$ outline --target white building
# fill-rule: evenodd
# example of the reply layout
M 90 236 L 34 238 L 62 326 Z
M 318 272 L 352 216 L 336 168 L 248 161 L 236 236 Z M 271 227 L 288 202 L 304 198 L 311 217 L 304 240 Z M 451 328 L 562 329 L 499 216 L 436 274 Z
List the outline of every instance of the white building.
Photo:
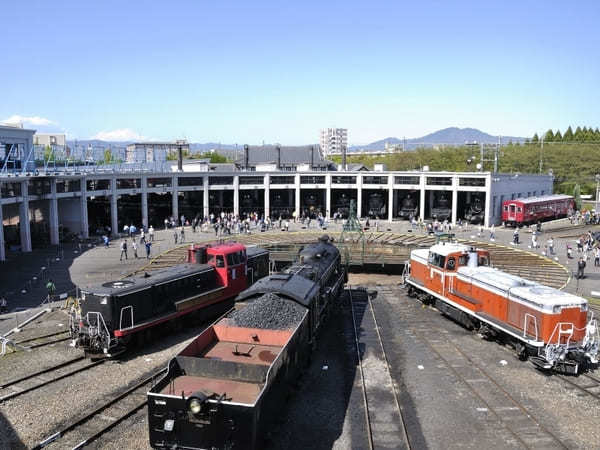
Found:
M 139 163 L 162 162 L 166 161 L 168 154 L 176 154 L 180 146 L 185 153 L 189 153 L 189 144 L 185 141 L 176 141 L 174 142 L 153 142 L 133 143 L 128 145 L 126 151 L 126 163 Z
M 348 146 L 348 134 L 347 129 L 339 128 L 328 128 L 326 129 L 322 129 L 320 133 L 320 144 L 324 157 L 333 154 L 340 154 L 343 148 Z
M 34 145 L 44 146 L 62 146 L 62 147 L 66 146 L 66 134 L 57 134 L 37 133 L 37 131 L 33 138 L 34 141 Z

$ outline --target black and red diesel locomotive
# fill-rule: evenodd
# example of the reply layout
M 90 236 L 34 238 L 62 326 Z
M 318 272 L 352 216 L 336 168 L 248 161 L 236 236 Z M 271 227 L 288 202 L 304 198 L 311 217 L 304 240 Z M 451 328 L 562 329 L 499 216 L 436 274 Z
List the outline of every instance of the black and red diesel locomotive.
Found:
M 132 340 L 144 341 L 151 332 L 160 326 L 194 314 L 198 320 L 207 320 L 218 316 L 232 307 L 234 298 L 256 281 L 269 273 L 269 255 L 266 250 L 254 247 L 248 248 L 238 243 L 223 243 L 214 245 L 192 245 L 188 251 L 187 263 L 81 289 L 79 307 L 71 312 L 71 329 L 72 345 L 83 348 L 88 356 L 113 356 L 125 350 Z

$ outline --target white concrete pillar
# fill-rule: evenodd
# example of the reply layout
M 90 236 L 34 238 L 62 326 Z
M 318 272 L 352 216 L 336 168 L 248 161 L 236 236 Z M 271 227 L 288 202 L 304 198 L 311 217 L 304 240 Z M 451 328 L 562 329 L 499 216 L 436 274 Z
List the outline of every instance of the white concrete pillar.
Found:
M 233 178 L 233 189 L 234 193 L 233 198 L 233 211 L 234 215 L 239 215 L 240 211 L 239 207 L 240 201 L 239 175 L 235 175 Z
M 204 217 L 209 217 L 210 212 L 209 205 L 209 177 L 204 175 L 203 180 L 203 203 Z
M 419 209 L 419 215 L 422 220 L 425 220 L 425 207 L 426 183 L 426 179 L 424 175 L 420 175 L 420 188 Z
M 393 222 L 394 198 L 394 192 L 393 185 L 394 179 L 393 175 L 389 175 L 388 178 L 388 222 Z
M 265 219 L 270 216 L 270 174 L 266 174 L 264 177 L 264 209 Z
M 357 175 L 356 183 L 357 189 L 357 196 L 356 215 L 359 220 L 362 216 L 362 188 L 363 184 L 362 175 L 358 174 Z
M 300 216 L 300 203 L 301 195 L 300 175 L 296 173 L 295 178 L 295 207 L 296 217 L 299 218 Z
M 332 188 L 331 190 L 332 184 L 332 175 L 330 174 L 326 174 L 325 181 L 326 179 L 326 219 L 329 220 L 331 219 L 331 202 Z
M 491 224 L 491 215 L 493 214 L 491 210 L 492 199 L 491 190 L 491 175 L 486 176 L 485 203 L 484 227 L 489 227 Z
M 458 199 L 458 194 L 456 186 L 453 186 L 452 195 L 452 207 L 451 220 L 453 225 L 455 225 L 457 221 Z
M 146 231 L 149 226 L 148 209 L 148 202 L 147 181 L 147 177 L 141 177 L 140 184 L 141 182 L 141 197 L 142 219 L 142 225 Z M 159 226 L 161 225 L 159 222 Z
M 51 193 L 49 208 L 49 219 L 50 237 L 50 241 L 52 245 L 59 245 L 59 228 L 58 205 L 58 201 L 56 195 L 56 178 L 50 179 Z
M 85 178 L 80 178 L 80 191 L 81 195 L 80 199 L 81 211 L 81 229 L 80 229 L 82 237 L 86 239 L 89 238 L 89 223 L 87 205 L 87 187 Z
M 176 222 L 177 223 L 179 223 L 179 219 L 178 198 L 178 181 L 177 176 L 173 176 L 172 179 L 172 215 Z
M 30 226 L 29 213 L 28 181 L 26 180 L 21 182 L 21 189 L 22 201 L 20 205 L 20 215 L 19 222 L 21 246 L 21 250 L 24 252 L 31 252 L 32 250 Z
M 6 257 L 5 242 L 4 236 L 3 221 L 3 213 L 2 204 L 0 201 L 0 261 L 5 261 Z
M 112 177 L 111 180 L 111 196 L 110 200 L 111 214 L 111 232 L 112 236 L 118 236 L 119 231 L 118 222 L 118 207 L 117 203 L 118 199 L 116 185 L 116 178 Z

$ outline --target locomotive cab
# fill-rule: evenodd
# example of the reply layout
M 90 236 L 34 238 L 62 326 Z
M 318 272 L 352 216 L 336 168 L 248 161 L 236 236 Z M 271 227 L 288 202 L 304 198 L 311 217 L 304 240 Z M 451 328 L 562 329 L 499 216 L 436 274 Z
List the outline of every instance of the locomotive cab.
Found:
M 227 291 L 231 291 L 240 292 L 247 287 L 247 258 L 246 249 L 243 245 L 236 243 L 226 243 L 207 248 L 207 264 L 214 267 L 217 277 L 217 281 L 220 285 L 225 287 Z

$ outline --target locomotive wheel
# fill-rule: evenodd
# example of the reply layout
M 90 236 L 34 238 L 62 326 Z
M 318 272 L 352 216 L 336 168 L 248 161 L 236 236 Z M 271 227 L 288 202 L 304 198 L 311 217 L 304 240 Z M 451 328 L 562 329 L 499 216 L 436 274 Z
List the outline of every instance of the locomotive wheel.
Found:
M 514 345 L 515 350 L 518 358 L 522 361 L 526 361 L 528 358 L 528 353 L 526 345 L 522 343 L 517 341 Z

